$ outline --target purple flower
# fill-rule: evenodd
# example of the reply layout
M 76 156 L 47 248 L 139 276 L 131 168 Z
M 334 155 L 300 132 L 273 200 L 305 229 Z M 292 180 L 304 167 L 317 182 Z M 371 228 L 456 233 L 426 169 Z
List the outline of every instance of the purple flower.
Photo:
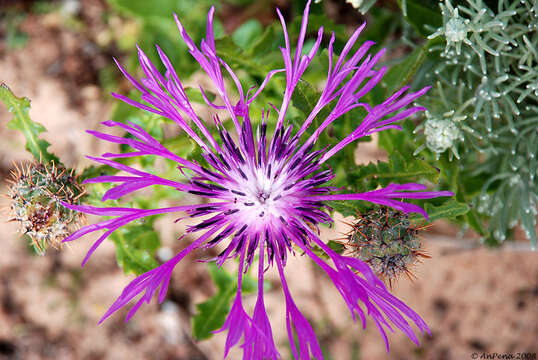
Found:
M 158 291 L 160 303 L 164 299 L 173 269 L 180 260 L 194 249 L 224 243 L 226 249 L 215 258 L 219 265 L 229 258 L 239 258 L 238 290 L 230 312 L 222 329 L 228 331 L 225 354 L 243 338 L 244 359 L 279 358 L 265 308 L 263 293 L 264 271 L 275 263 L 281 279 L 286 305 L 286 319 L 290 343 L 298 342 L 298 348 L 291 346 L 296 359 L 322 358 L 322 353 L 311 325 L 294 303 L 284 272 L 287 256 L 295 247 L 301 250 L 326 272 L 344 299 L 354 319 L 359 316 L 365 327 L 365 311 L 375 322 L 388 345 L 385 329 L 398 328 L 418 345 L 418 340 L 407 320 L 413 321 L 420 331 L 429 331 L 423 320 L 411 309 L 392 295 L 366 264 L 357 259 L 341 255 L 330 249 L 312 229 L 322 223 L 330 225 L 332 221 L 326 201 L 335 200 L 363 200 L 393 207 L 404 212 L 418 212 L 428 217 L 423 208 L 399 200 L 453 195 L 449 192 L 424 192 L 425 186 L 418 184 L 392 184 L 384 188 L 364 193 L 332 194 L 338 190 L 328 185 L 334 174 L 324 163 L 344 147 L 361 137 L 389 128 L 400 128 L 395 122 L 425 108 L 414 106 L 404 108 L 429 89 L 406 94 L 407 88 L 400 89 L 382 103 L 373 107 L 361 101 L 362 97 L 379 82 L 387 69 L 374 67 L 385 51 L 372 55 L 365 55 L 374 42 L 366 42 L 354 52 L 350 52 L 364 25 L 352 35 L 335 64 L 333 60 L 334 33 L 329 42 L 329 68 L 326 85 L 312 111 L 298 130 L 294 131 L 285 119 L 294 90 L 319 48 L 324 30 L 319 28 L 316 42 L 308 54 L 302 55 L 309 9 L 309 3 L 305 9 L 299 37 L 293 57 L 283 16 L 278 12 L 284 31 L 286 45 L 281 50 L 285 68 L 271 71 L 258 89 L 249 97 L 231 68 L 217 56 L 212 27 L 214 8 L 209 11 L 206 37 L 198 49 L 176 17 L 177 25 L 190 53 L 213 82 L 222 104 L 217 105 L 205 100 L 213 108 L 227 110 L 237 133 L 237 142 L 226 129 L 216 115 L 213 120 L 221 138 L 216 140 L 193 109 L 177 75 L 166 55 L 157 47 L 158 53 L 167 73 L 161 75 L 142 50 L 138 49 L 141 68 L 146 76 L 137 81 L 118 63 L 120 70 L 141 93 L 142 103 L 117 94 L 113 96 L 133 106 L 174 120 L 203 150 L 203 156 L 210 166 L 206 167 L 178 156 L 164 147 L 139 126 L 133 123 L 104 122 L 104 126 L 121 128 L 131 134 L 129 139 L 95 131 L 87 131 L 100 139 L 130 146 L 134 151 L 120 154 L 105 153 L 101 158 L 90 158 L 97 162 L 111 166 L 128 174 L 96 177 L 86 183 L 115 182 L 119 184 L 105 193 L 103 200 L 119 198 L 139 189 L 154 185 L 167 186 L 209 199 L 207 203 L 156 209 L 102 208 L 64 204 L 68 208 L 86 213 L 115 217 L 78 230 L 64 241 L 72 241 L 88 233 L 102 229 L 107 230 L 92 246 L 84 262 L 104 239 L 117 229 L 137 219 L 157 214 L 184 211 L 191 217 L 205 217 L 198 224 L 188 227 L 187 233 L 204 232 L 196 240 L 167 262 L 133 280 L 104 315 L 101 322 L 136 297 L 142 295 L 127 315 L 127 320 Z M 285 71 L 286 86 L 273 135 L 267 133 L 267 112 L 261 109 L 261 124 L 254 131 L 250 118 L 252 114 L 250 105 L 274 74 Z M 191 174 L 186 183 L 170 180 L 115 162 L 114 158 L 139 156 L 155 155 L 177 162 L 179 171 Z M 322 130 L 355 107 L 363 107 L 367 113 L 356 129 L 331 148 L 320 151 L 312 150 Z M 243 272 L 252 264 L 255 254 L 259 254 L 258 269 L 258 296 L 253 315 L 249 316 L 242 306 L 241 285 Z M 303 136 L 321 110 L 331 102 L 335 104 L 330 113 L 310 137 Z M 223 70 L 232 78 L 240 100 L 233 103 L 225 86 Z M 329 262 L 313 252 L 313 245 L 321 248 L 328 256 Z

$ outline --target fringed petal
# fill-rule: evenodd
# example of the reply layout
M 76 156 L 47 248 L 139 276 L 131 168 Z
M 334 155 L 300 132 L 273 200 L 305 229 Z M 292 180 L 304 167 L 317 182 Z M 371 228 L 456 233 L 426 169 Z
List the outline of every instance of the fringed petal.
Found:
M 126 286 L 122 293 L 103 316 L 98 323 L 102 323 L 107 318 L 130 302 L 135 297 L 144 291 L 142 296 L 129 312 L 125 320 L 128 321 L 145 301 L 149 304 L 160 285 L 161 289 L 159 295 L 159 302 L 164 301 L 164 295 L 169 285 L 170 275 L 177 263 L 183 259 L 186 255 L 199 246 L 213 234 L 221 228 L 217 226 L 210 229 L 171 259 L 158 267 L 135 278 L 130 284 Z
M 280 358 L 280 356 L 275 346 L 271 326 L 266 312 L 264 303 L 263 286 L 264 262 L 264 245 L 265 241 L 259 241 L 259 256 L 258 279 L 258 295 L 252 319 L 252 325 L 243 345 L 244 351 L 244 359 L 267 359 L 276 360 Z
M 313 329 L 307 319 L 304 317 L 295 304 L 291 296 L 284 274 L 282 263 L 279 256 L 277 256 L 276 261 L 285 297 L 286 305 L 286 321 L 289 341 L 291 349 L 294 355 L 295 359 L 305 360 L 316 359 L 323 359 L 322 351 Z M 299 352 L 297 351 L 294 333 L 296 334 L 298 342 Z
M 421 199 L 426 199 L 445 196 L 453 196 L 454 194 L 449 191 L 407 192 L 427 189 L 425 185 L 413 183 L 407 184 L 390 184 L 384 188 L 363 193 L 347 194 L 339 194 L 312 196 L 312 199 L 321 201 L 342 200 L 362 200 L 392 207 L 405 213 L 416 212 L 421 214 L 428 220 L 428 214 L 420 207 L 413 204 L 401 202 L 393 199 L 394 198 Z

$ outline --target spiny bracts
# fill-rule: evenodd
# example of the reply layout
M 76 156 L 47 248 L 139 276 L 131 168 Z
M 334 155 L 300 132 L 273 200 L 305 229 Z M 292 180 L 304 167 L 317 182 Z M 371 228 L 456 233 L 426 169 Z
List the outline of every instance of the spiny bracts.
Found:
M 9 189 L 10 208 L 11 216 L 10 220 L 19 222 L 19 232 L 30 240 L 31 245 L 37 254 L 44 255 L 49 246 L 59 248 L 63 240 L 78 228 L 84 218 L 84 214 L 69 209 L 61 205 L 62 201 L 71 204 L 78 204 L 78 200 L 84 195 L 84 190 L 73 175 L 73 170 L 68 170 L 62 165 L 56 165 L 53 161 L 49 163 L 30 164 L 25 167 L 15 165 L 15 169 L 12 173 Z
M 356 257 L 370 265 L 376 274 L 390 283 L 404 274 L 410 278 L 414 275 L 408 269 L 423 257 L 430 257 L 421 249 L 421 243 L 418 233 L 423 227 L 413 224 L 406 214 L 387 207 L 375 209 L 359 215 L 353 223 L 349 224 L 352 228 L 346 235 L 346 248 Z

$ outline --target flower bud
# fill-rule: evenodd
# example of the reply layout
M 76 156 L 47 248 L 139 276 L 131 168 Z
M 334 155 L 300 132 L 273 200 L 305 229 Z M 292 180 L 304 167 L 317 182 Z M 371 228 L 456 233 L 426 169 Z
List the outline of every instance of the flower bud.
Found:
M 422 227 L 415 226 L 404 213 L 388 208 L 372 210 L 363 215 L 359 215 L 357 219 L 351 224 L 352 228 L 347 235 L 347 242 L 346 246 L 354 256 L 367 263 L 377 275 L 390 283 L 404 274 L 411 278 L 409 267 L 417 262 L 419 257 L 428 257 L 421 248 L 421 242 L 417 234 Z
M 49 163 L 30 164 L 25 168 L 21 166 L 22 170 L 15 164 L 16 170 L 12 172 L 9 189 L 11 217 L 10 221 L 19 221 L 19 232 L 29 239 L 33 248 L 37 254 L 44 255 L 50 244 L 55 248 L 59 248 L 63 239 L 76 230 L 84 219 L 84 215 L 62 206 L 61 201 L 73 204 L 78 204 L 80 199 L 84 194 L 84 190 L 73 175 L 73 170 L 69 171 L 62 165 L 56 165 L 53 161 Z

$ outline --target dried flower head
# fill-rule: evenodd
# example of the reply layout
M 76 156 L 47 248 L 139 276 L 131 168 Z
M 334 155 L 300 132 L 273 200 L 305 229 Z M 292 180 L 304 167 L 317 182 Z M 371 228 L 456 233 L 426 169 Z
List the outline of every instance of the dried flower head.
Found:
M 71 241 L 93 231 L 107 230 L 90 249 L 86 258 L 115 230 L 137 219 L 161 213 L 185 212 L 192 218 L 204 217 L 200 222 L 187 228 L 187 235 L 206 231 L 170 260 L 133 280 L 103 317 L 102 321 L 140 295 L 139 299 L 127 315 L 128 319 L 158 292 L 159 302 L 164 300 L 172 272 L 176 264 L 195 248 L 224 244 L 224 250 L 214 259 L 219 265 L 231 258 L 240 259 L 237 295 L 222 330 L 228 330 L 225 353 L 243 337 L 244 359 L 278 358 L 270 323 L 265 310 L 263 280 L 266 269 L 276 264 L 285 298 L 288 335 L 291 345 L 298 341 L 298 347 L 290 346 L 296 359 L 324 358 L 312 328 L 293 301 L 284 273 L 287 257 L 296 245 L 325 271 L 341 294 L 354 318 L 358 314 L 365 326 L 366 313 L 373 319 L 388 345 L 385 329 L 398 328 L 418 344 L 418 339 L 404 316 L 412 320 L 421 331 L 428 331 L 426 324 L 414 311 L 392 295 L 363 261 L 334 252 L 314 231 L 320 223 L 330 225 L 332 220 L 326 200 L 363 200 L 390 206 L 404 212 L 417 212 L 428 216 L 422 208 L 398 199 L 419 199 L 453 195 L 447 191 L 425 192 L 426 186 L 419 184 L 396 184 L 364 193 L 341 194 L 328 183 L 334 177 L 326 161 L 359 138 L 389 128 L 401 128 L 395 122 L 425 108 L 416 106 L 404 109 L 429 89 L 405 94 L 409 87 L 401 88 L 380 104 L 373 106 L 360 101 L 380 80 L 386 71 L 386 67 L 374 68 L 385 52 L 365 56 L 373 42 L 369 41 L 358 47 L 354 45 L 364 25 L 352 35 L 336 61 L 333 50 L 334 34 L 329 40 L 329 69 L 325 86 L 316 104 L 299 129 L 294 129 L 288 122 L 287 115 L 294 90 L 320 47 L 324 30 L 320 28 L 311 50 L 303 54 L 309 11 L 309 2 L 305 10 L 294 56 L 282 15 L 278 12 L 284 30 L 285 47 L 281 48 L 285 68 L 271 71 L 257 90 L 245 92 L 238 78 L 225 61 L 217 56 L 212 26 L 214 7 L 208 14 L 207 35 L 198 49 L 176 17 L 178 29 L 190 52 L 215 85 L 221 103 L 217 105 L 206 99 L 209 107 L 226 110 L 237 135 L 235 141 L 216 115 L 213 119 L 220 138 L 215 138 L 195 112 L 169 59 L 158 46 L 157 50 L 167 72 L 162 75 L 139 48 L 139 61 L 145 77 L 139 82 L 120 65 L 120 70 L 142 94 L 143 103 L 115 94 L 120 99 L 129 104 L 172 120 L 201 147 L 206 166 L 181 157 L 167 149 L 138 125 L 108 121 L 103 124 L 109 127 L 120 127 L 131 134 L 132 138 L 119 137 L 95 131 L 88 132 L 101 139 L 130 146 L 134 152 L 90 157 L 95 161 L 126 172 L 130 176 L 99 176 L 86 182 L 120 182 L 105 194 L 103 200 L 119 198 L 139 189 L 155 185 L 167 186 L 206 198 L 208 202 L 153 209 L 64 205 L 71 209 L 112 218 L 81 229 L 64 241 Z M 272 76 L 285 72 L 286 85 L 273 133 L 268 132 L 268 111 L 253 113 L 250 106 Z M 110 158 L 155 155 L 177 162 L 178 168 L 187 178 L 186 182 L 163 178 L 122 164 Z M 313 150 L 320 134 L 341 116 L 356 107 L 363 107 L 368 113 L 353 131 L 332 147 L 321 150 Z M 243 308 L 241 290 L 242 274 L 253 262 L 258 254 L 258 296 L 252 317 Z M 334 104 L 329 114 L 310 136 L 306 135 L 315 118 L 329 103 Z M 233 79 L 239 100 L 233 103 L 225 84 L 223 70 Z M 321 248 L 329 257 L 330 263 L 314 253 L 313 246 Z M 261 124 L 254 128 L 251 115 L 260 116 Z
M 417 263 L 421 257 L 430 257 L 421 249 L 421 241 L 418 234 L 422 227 L 412 223 L 406 214 L 387 207 L 371 210 L 364 214 L 359 214 L 356 220 L 349 224 L 351 228 L 347 234 L 345 246 L 349 249 L 351 254 L 370 265 L 376 274 L 391 284 L 393 280 L 397 279 L 403 274 L 411 278 L 412 274 L 408 268 Z
M 60 246 L 62 241 L 77 229 L 84 218 L 84 214 L 64 207 L 61 203 L 76 204 L 84 192 L 83 187 L 78 183 L 73 175 L 73 170 L 69 171 L 61 165 L 56 165 L 53 161 L 49 163 L 31 164 L 25 167 L 16 165 L 10 181 L 9 192 L 11 216 L 11 221 L 17 221 L 20 225 L 19 230 L 25 237 L 29 238 L 36 253 L 43 256 L 49 246 L 56 248 Z

